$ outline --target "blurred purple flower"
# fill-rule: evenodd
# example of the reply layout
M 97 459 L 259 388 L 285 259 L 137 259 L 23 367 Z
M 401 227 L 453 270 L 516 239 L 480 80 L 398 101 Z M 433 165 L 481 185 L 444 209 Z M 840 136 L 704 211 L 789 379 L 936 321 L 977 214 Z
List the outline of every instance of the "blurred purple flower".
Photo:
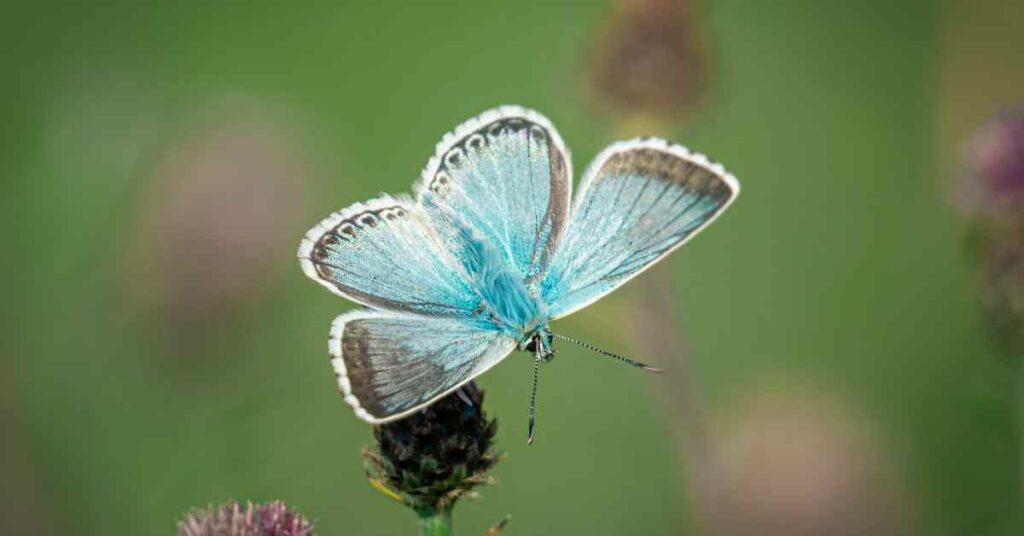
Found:
M 990 324 L 1003 346 L 1012 355 L 1018 354 L 1024 347 L 1024 108 L 999 113 L 980 127 L 967 144 L 966 161 L 968 170 L 962 182 L 960 204 L 972 219 L 968 243 L 969 252 L 976 257 L 980 270 L 981 299 Z
M 312 536 L 312 525 L 299 513 L 289 510 L 283 502 L 275 501 L 253 505 L 250 501 L 244 508 L 237 502 L 231 501 L 224 505 L 191 512 L 178 525 L 179 536 Z
M 285 269 L 292 236 L 299 227 L 297 218 L 305 192 L 299 164 L 301 159 L 287 139 L 287 132 L 258 113 L 227 114 L 211 126 L 200 128 L 179 145 L 170 148 L 158 164 L 144 202 L 130 264 L 132 293 L 177 325 L 184 323 L 197 326 L 209 324 L 212 318 L 271 285 L 275 274 Z
M 965 209 L 973 213 L 998 213 L 1024 204 L 1024 108 L 1000 113 L 979 128 L 968 143 L 966 157 L 968 168 L 962 187 L 962 201 Z
M 875 441 L 847 410 L 826 397 L 786 386 L 769 389 L 755 389 L 742 404 L 740 410 L 715 436 L 713 447 L 711 511 L 712 533 L 723 536 L 815 536 L 825 534 L 840 536 L 867 534 L 878 536 L 902 533 L 899 526 L 899 504 L 887 466 Z

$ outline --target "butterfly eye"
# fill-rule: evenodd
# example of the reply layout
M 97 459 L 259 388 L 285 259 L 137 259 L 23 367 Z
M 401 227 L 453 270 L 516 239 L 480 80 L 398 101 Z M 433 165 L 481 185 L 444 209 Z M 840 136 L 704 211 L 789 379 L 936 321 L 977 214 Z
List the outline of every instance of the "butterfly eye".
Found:
M 467 139 L 466 143 L 467 147 L 475 150 L 479 150 L 483 148 L 486 144 L 486 140 L 484 136 L 478 133 L 474 133 Z
M 444 160 L 447 166 L 452 167 L 457 167 L 461 162 L 463 160 L 464 154 L 462 149 L 458 147 L 454 147 L 446 154 Z

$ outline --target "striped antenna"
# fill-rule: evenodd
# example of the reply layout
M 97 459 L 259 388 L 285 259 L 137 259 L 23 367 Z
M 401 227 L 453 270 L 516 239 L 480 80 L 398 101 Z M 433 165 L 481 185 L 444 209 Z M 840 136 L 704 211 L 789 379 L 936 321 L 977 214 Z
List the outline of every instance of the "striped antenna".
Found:
M 631 366 L 644 369 L 651 372 L 660 373 L 665 371 L 659 368 L 653 367 L 638 361 L 602 349 L 588 343 L 571 338 L 560 334 L 552 333 L 553 336 L 559 339 L 571 342 L 595 352 L 608 357 L 614 358 Z
M 528 440 L 528 445 L 532 445 L 534 438 L 534 428 L 536 408 L 536 398 L 539 375 L 539 369 L 543 356 L 543 348 L 538 340 L 535 350 L 535 359 L 533 371 L 533 381 L 530 400 L 529 411 Z

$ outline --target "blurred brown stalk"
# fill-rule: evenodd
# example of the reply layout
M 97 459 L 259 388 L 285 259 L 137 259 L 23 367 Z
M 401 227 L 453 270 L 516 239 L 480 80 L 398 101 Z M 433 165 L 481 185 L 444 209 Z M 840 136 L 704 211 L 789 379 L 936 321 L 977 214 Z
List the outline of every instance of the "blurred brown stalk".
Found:
M 704 91 L 706 62 L 693 20 L 697 2 L 677 0 L 618 0 L 605 30 L 599 38 L 588 86 L 596 89 L 598 107 L 615 119 L 620 137 L 668 136 L 695 107 Z M 638 351 L 645 356 L 657 356 L 666 371 L 660 395 L 672 430 L 678 434 L 680 460 L 685 472 L 689 498 L 695 505 L 694 523 L 700 533 L 708 529 L 709 483 L 707 472 L 710 460 L 704 404 L 682 329 L 669 289 L 673 288 L 673 273 L 671 264 L 663 263 L 652 268 L 633 284 L 636 300 L 632 307 L 631 321 Z

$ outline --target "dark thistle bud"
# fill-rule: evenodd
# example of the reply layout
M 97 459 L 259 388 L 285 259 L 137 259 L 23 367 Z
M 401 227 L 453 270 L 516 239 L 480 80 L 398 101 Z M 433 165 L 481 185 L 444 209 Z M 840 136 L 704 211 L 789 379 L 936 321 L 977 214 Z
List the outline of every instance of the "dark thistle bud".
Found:
M 705 63 L 692 20 L 693 1 L 681 0 L 619 0 L 607 30 L 598 43 L 594 76 L 594 82 L 604 102 L 620 115 L 643 116 L 664 120 L 677 116 L 685 112 L 696 103 L 702 93 L 705 79 Z
M 445 518 L 459 498 L 474 495 L 474 487 L 494 482 L 487 473 L 497 462 L 500 456 L 492 447 L 497 428 L 496 420 L 488 419 L 482 408 L 484 392 L 471 382 L 459 390 L 415 414 L 401 420 L 376 427 L 374 433 L 377 445 L 375 451 L 366 450 L 367 470 L 372 484 L 394 498 L 401 500 L 425 519 L 443 514 Z
M 648 136 L 671 137 L 682 121 L 698 107 L 707 90 L 709 63 L 699 20 L 700 0 L 615 0 L 610 20 L 596 41 L 594 59 L 583 88 L 596 88 L 604 113 L 610 114 L 621 137 Z M 635 341 L 641 352 L 648 355 L 671 354 L 676 358 L 672 373 L 665 378 L 663 399 L 666 419 L 672 428 L 678 428 L 679 454 L 687 475 L 684 480 L 688 494 L 694 501 L 694 524 L 698 533 L 708 522 L 708 510 L 711 504 L 708 479 L 709 455 L 705 404 L 690 361 L 687 341 L 678 326 L 683 325 L 672 299 L 663 290 L 672 286 L 673 271 L 665 264 L 655 267 L 636 283 L 635 292 L 643 299 L 633 304 L 630 317 Z
M 244 507 L 233 500 L 221 506 L 211 506 L 206 509 L 196 510 L 187 515 L 178 525 L 179 536 L 313 536 L 312 525 L 300 514 L 291 510 L 281 501 L 256 504 L 249 503 Z

